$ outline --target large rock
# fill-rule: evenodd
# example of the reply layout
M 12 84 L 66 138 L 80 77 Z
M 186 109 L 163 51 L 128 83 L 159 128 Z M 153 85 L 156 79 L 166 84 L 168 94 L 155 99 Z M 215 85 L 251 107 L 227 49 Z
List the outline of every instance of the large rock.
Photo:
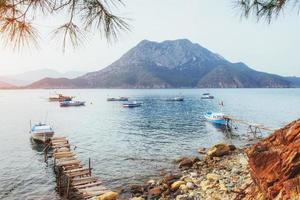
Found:
M 116 200 L 118 197 L 118 193 L 110 191 L 110 192 L 105 193 L 97 198 L 99 199 L 97 200 Z
M 247 150 L 246 152 L 249 159 L 249 164 L 251 175 L 255 182 L 264 199 L 299 199 L 300 193 L 300 119 L 289 124 L 285 127 L 276 131 L 271 135 L 265 139 L 259 142 Z M 254 196 L 258 194 L 251 194 Z
M 207 155 L 211 157 L 220 157 L 224 155 L 229 154 L 229 153 L 231 150 L 231 149 L 228 145 L 224 144 L 220 143 L 222 144 L 217 144 L 212 147 L 207 151 Z
M 174 191 L 178 189 L 181 185 L 185 185 L 186 184 L 185 181 L 178 181 L 174 182 L 171 186 L 171 189 Z

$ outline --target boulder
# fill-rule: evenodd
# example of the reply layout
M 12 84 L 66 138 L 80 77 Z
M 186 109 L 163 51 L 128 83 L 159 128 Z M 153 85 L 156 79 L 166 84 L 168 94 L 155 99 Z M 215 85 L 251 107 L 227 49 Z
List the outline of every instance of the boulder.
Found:
M 148 193 L 149 195 L 154 196 L 159 196 L 162 192 L 160 187 L 157 187 L 150 189 Z
M 116 200 L 118 197 L 118 193 L 110 191 L 111 192 L 107 192 L 103 194 L 98 197 L 98 200 Z
M 222 177 L 220 175 L 212 173 L 208 173 L 206 176 L 207 179 L 211 181 L 217 181 Z
M 246 150 L 249 162 L 249 165 L 251 176 L 258 187 L 257 188 L 264 197 L 264 199 L 299 199 L 300 193 L 300 119 L 299 119 L 276 131 L 272 134 Z M 258 195 L 257 192 L 253 192 L 252 196 Z
M 178 167 L 181 168 L 188 168 L 192 167 L 194 162 L 192 161 L 194 160 L 187 158 L 183 158 L 185 159 L 182 159 L 179 163 Z
M 217 144 L 212 147 L 207 151 L 207 155 L 210 157 L 221 157 L 221 156 L 229 154 L 230 152 L 231 151 L 229 146 L 225 144 L 224 144 L 220 143 L 222 144 Z
M 185 182 L 183 181 L 178 181 L 174 182 L 171 186 L 171 189 L 174 191 L 178 189 L 181 185 L 185 185 Z
M 196 151 L 200 154 L 206 154 L 207 149 L 205 148 L 200 148 Z

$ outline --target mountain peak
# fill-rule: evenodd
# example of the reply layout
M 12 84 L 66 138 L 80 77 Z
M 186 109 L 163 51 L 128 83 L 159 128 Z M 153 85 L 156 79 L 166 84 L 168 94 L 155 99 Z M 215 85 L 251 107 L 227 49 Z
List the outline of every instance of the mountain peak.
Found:
M 156 42 L 147 40 L 143 40 L 137 44 L 137 45 L 124 55 L 116 62 L 112 65 L 122 65 L 135 64 L 147 62 L 149 63 L 153 63 L 153 65 L 163 66 L 170 69 L 179 67 L 183 65 L 197 60 L 200 62 L 211 61 L 213 60 L 217 62 L 224 59 L 218 55 L 211 52 L 207 49 L 203 47 L 198 44 L 194 43 L 187 39 L 179 39 L 175 40 L 167 40 L 160 42 Z

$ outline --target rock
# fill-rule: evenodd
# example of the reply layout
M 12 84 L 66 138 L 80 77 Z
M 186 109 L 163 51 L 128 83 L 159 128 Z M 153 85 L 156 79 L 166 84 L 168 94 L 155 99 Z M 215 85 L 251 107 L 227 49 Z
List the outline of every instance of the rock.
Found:
M 192 167 L 194 162 L 190 159 L 189 158 L 186 158 L 182 159 L 179 163 L 178 167 L 181 168 L 188 168 Z
M 222 176 L 212 173 L 208 173 L 206 176 L 207 179 L 211 181 L 218 181 L 221 177 Z
M 199 175 L 195 172 L 191 172 L 190 175 L 193 179 L 194 178 L 198 176 Z
M 162 181 L 167 184 L 170 184 L 174 182 L 180 178 L 181 178 L 181 176 L 177 174 L 168 174 L 164 176 Z
M 249 164 L 251 175 L 258 187 L 257 187 L 260 192 L 265 195 L 265 199 L 292 199 L 300 196 L 300 119 L 299 119 L 276 131 L 268 137 L 262 140 L 248 149 L 246 152 L 249 160 Z M 253 196 L 257 195 L 254 192 Z
M 229 154 L 230 150 L 229 146 L 225 144 L 221 144 L 223 143 L 215 145 L 214 146 L 210 148 L 207 152 L 207 155 L 210 157 L 220 157 L 224 155 Z
M 180 186 L 185 184 L 185 182 L 183 181 L 178 181 L 174 182 L 171 186 L 171 188 L 173 191 L 177 190 Z
M 192 182 L 187 182 L 186 185 L 188 189 L 194 189 L 195 186 L 194 185 Z
M 205 191 L 208 189 L 213 187 L 213 185 L 209 180 L 205 180 L 201 182 L 200 185 L 201 189 Z
M 188 191 L 188 187 L 187 186 L 183 184 L 184 185 L 180 185 L 179 190 L 184 193 L 186 193 Z
M 130 192 L 134 194 L 138 194 L 136 193 L 142 194 L 144 191 L 144 186 L 142 185 L 131 185 L 130 188 Z
M 110 192 L 105 193 L 99 196 L 98 199 L 99 200 L 116 200 L 118 197 L 118 193 L 110 191 Z
M 205 148 L 200 148 L 196 151 L 200 154 L 206 154 L 207 149 Z
M 149 195 L 154 196 L 159 196 L 162 192 L 160 187 L 157 187 L 150 189 L 148 193 Z
M 134 197 L 129 200 L 144 200 L 144 198 L 140 197 Z
M 232 151 L 236 150 L 237 148 L 233 145 L 228 145 L 229 149 Z
M 147 181 L 147 185 L 155 185 L 155 180 L 151 180 L 153 179 Z

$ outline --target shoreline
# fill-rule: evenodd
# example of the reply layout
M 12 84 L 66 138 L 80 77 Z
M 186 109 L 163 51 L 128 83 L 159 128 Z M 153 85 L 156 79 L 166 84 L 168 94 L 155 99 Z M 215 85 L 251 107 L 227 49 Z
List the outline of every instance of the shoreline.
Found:
M 246 188 L 248 184 L 252 183 L 249 170 L 247 166 L 247 160 L 245 152 L 243 148 L 239 149 L 232 145 L 220 144 L 208 149 L 201 148 L 198 150 L 199 156 L 197 157 L 183 157 L 176 159 L 177 169 L 167 173 L 160 173 L 161 178 L 147 180 L 144 184 L 136 185 L 131 185 L 120 192 L 120 199 L 130 199 L 134 200 L 153 199 L 169 199 L 184 200 L 201 198 L 199 199 L 210 199 L 214 200 L 223 199 L 234 199 Z M 211 150 L 217 146 L 218 146 L 217 150 Z M 214 151 L 213 155 L 210 151 Z
M 151 179 L 140 185 L 132 185 L 120 192 L 120 199 L 143 200 L 150 199 L 171 200 L 197 200 L 201 199 L 212 200 L 254 200 L 263 200 L 280 199 L 284 200 L 293 199 L 299 199 L 300 193 L 300 118 L 275 131 L 267 137 L 249 146 L 238 148 L 232 145 L 222 144 L 217 144 L 208 149 L 202 148 L 198 149 L 198 153 L 202 155 L 201 157 L 183 157 L 176 160 L 179 172 L 173 172 L 165 174 L 161 174 L 161 178 L 155 180 Z

